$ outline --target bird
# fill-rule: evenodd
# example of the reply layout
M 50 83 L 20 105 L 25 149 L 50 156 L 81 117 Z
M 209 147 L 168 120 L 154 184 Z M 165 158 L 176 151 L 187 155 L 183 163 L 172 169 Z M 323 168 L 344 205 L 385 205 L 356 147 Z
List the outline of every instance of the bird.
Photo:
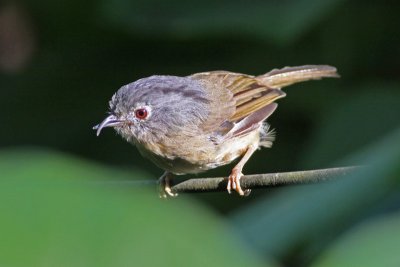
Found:
M 264 74 L 256 76 L 226 71 L 213 71 L 197 73 L 187 76 L 155 75 L 141 79 L 123 86 L 114 94 L 109 102 L 109 114 L 101 123 L 93 127 L 98 137 L 104 128 L 113 127 L 120 136 L 135 146 L 143 157 L 147 158 L 165 172 L 159 179 L 160 197 L 174 197 L 178 194 L 172 190 L 171 184 L 174 175 L 195 174 L 229 164 L 236 160 L 239 160 L 230 173 L 226 187 L 228 192 L 236 191 L 240 196 L 248 196 L 251 190 L 241 188 L 240 180 L 243 175 L 243 167 L 257 149 L 264 147 L 270 148 L 275 138 L 275 133 L 269 129 L 269 124 L 265 121 L 277 108 L 276 100 L 287 96 L 282 88 L 300 82 L 328 77 L 339 77 L 336 68 L 328 65 L 306 65 L 294 67 L 287 67 L 272 70 Z

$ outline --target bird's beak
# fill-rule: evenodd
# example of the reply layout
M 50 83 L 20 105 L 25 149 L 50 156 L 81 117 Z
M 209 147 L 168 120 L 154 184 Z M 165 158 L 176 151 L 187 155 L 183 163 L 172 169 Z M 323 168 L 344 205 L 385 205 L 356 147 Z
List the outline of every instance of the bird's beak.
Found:
M 111 115 L 106 118 L 99 124 L 93 127 L 94 130 L 97 130 L 96 134 L 98 137 L 100 133 L 103 128 L 108 127 L 113 127 L 122 125 L 124 122 L 124 121 L 117 119 L 115 115 Z

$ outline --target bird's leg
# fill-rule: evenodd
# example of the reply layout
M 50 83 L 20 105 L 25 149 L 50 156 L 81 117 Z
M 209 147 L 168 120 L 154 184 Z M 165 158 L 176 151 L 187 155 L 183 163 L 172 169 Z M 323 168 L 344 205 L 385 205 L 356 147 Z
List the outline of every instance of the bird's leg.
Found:
M 258 146 L 254 144 L 248 147 L 246 152 L 237 165 L 233 168 L 231 173 L 228 179 L 227 190 L 230 194 L 232 189 L 236 191 L 240 196 L 248 196 L 252 190 L 248 189 L 247 189 L 243 191 L 240 184 L 240 179 L 243 175 L 242 170 L 245 164 L 256 150 Z
M 159 190 L 159 194 L 160 198 L 174 197 L 178 196 L 178 194 L 173 192 L 172 191 L 170 184 L 171 181 L 173 176 L 171 172 L 165 171 L 163 175 L 159 178 L 158 182 Z

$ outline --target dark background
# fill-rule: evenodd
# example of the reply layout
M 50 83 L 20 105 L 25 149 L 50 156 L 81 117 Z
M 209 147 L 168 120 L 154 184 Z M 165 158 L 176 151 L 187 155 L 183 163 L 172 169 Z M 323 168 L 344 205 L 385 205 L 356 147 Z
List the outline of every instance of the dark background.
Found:
M 371 237 L 370 243 L 353 236 L 367 222 L 380 220 L 384 223 L 400 216 L 399 153 L 400 84 L 399 1 L 342 1 L 338 0 L 262 1 L 143 1 L 114 0 L 94 1 L 60 1 L 34 0 L 28 1 L 3 1 L 0 5 L 0 74 L 1 124 L 0 139 L 4 167 L 10 170 L 8 178 L 17 175 L 13 172 L 44 156 L 73 158 L 70 168 L 79 168 L 80 164 L 92 164 L 103 170 L 102 175 L 107 179 L 117 180 L 122 169 L 125 178 L 142 180 L 158 178 L 162 172 L 140 156 L 134 147 L 126 143 L 111 130 L 106 130 L 98 139 L 91 128 L 105 117 L 110 97 L 121 86 L 142 77 L 158 74 L 185 76 L 197 72 L 213 70 L 226 70 L 251 74 L 261 74 L 276 68 L 309 64 L 327 64 L 337 67 L 342 78 L 297 84 L 286 89 L 287 97 L 279 101 L 279 107 L 269 121 L 278 134 L 272 149 L 264 149 L 256 153 L 245 167 L 245 174 L 313 169 L 355 164 L 364 164 L 374 166 L 364 173 L 347 180 L 329 184 L 255 190 L 251 196 L 245 199 L 223 193 L 196 194 L 179 198 L 171 203 L 188 202 L 186 209 L 199 207 L 200 211 L 215 217 L 238 238 L 240 245 L 255 252 L 262 266 L 346 266 L 340 260 L 354 260 L 351 266 L 374 266 L 374 258 L 384 267 L 383 259 L 400 260 L 389 248 L 400 244 L 399 240 L 391 241 L 393 234 L 377 234 L 382 243 Z M 31 182 L 41 178 L 47 166 L 55 181 L 61 172 L 45 159 L 37 172 L 36 176 L 27 171 L 23 176 Z M 228 175 L 230 166 L 204 174 L 208 176 Z M 350 253 L 357 241 L 366 246 L 356 246 L 361 252 L 347 255 L 339 253 Z M 400 224 L 394 223 L 390 233 L 400 232 Z M 71 173 L 66 179 L 87 179 Z M 378 232 L 388 226 L 375 225 Z M 149 211 L 139 206 L 144 217 Z M 177 249 L 176 254 L 185 254 L 184 250 Z M 195 261 L 195 257 L 188 256 L 187 261 Z M 340 240 L 352 239 L 343 245 Z M 359 238 L 369 238 L 360 233 Z M 149 195 L 157 194 L 149 189 Z M 201 233 L 206 230 L 192 229 Z

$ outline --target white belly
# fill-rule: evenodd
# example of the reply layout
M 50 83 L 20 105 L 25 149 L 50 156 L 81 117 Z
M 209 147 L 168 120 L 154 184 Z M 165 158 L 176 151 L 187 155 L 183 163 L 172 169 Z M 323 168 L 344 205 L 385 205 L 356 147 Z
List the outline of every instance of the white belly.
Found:
M 161 168 L 175 174 L 199 173 L 224 165 L 231 163 L 234 160 L 244 155 L 250 145 L 259 145 L 260 137 L 260 131 L 253 131 L 247 135 L 226 140 L 216 145 L 211 143 L 206 149 L 197 149 L 190 154 L 176 154 L 173 156 L 166 156 L 159 153 L 155 153 L 155 150 L 142 145 L 137 142 L 136 145 L 142 155 L 148 158 Z

